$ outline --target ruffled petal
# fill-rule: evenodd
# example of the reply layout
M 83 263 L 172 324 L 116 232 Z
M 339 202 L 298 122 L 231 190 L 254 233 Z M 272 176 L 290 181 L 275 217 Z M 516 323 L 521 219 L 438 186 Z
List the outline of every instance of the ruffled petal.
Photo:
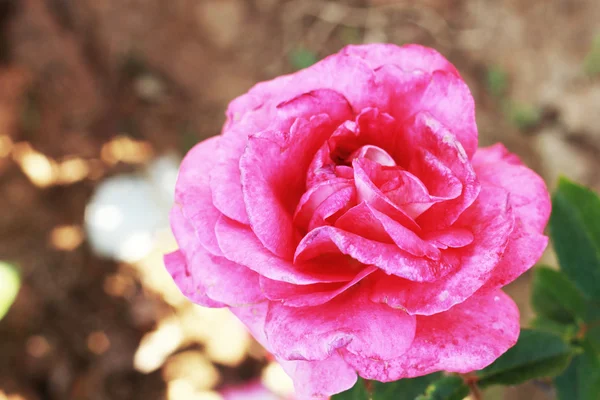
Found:
M 428 259 L 424 257 L 416 257 L 403 250 L 399 249 L 396 245 L 367 239 L 361 236 L 330 226 L 323 226 L 313 230 L 304 237 L 296 249 L 295 263 L 305 262 L 324 254 L 345 254 L 366 265 L 374 265 L 386 272 L 405 279 L 417 282 L 433 282 L 458 266 L 458 259 L 449 257 L 443 257 L 438 261 Z
M 219 245 L 225 257 L 233 262 L 244 265 L 266 278 L 298 285 L 304 285 L 316 283 L 346 282 L 352 279 L 357 272 L 353 270 L 340 270 L 337 265 L 325 262 L 304 263 L 296 266 L 291 262 L 278 257 L 265 248 L 249 227 L 240 224 L 223 216 L 218 222 L 215 229 Z
M 293 379 L 295 390 L 295 397 L 299 400 L 309 400 L 324 399 L 331 395 L 344 391 L 353 387 L 357 380 L 357 373 L 337 353 L 333 353 L 329 358 L 318 361 L 289 361 L 276 356 L 276 360 L 280 363 L 284 370 Z M 268 306 L 268 301 L 254 306 L 235 308 L 231 308 L 232 312 L 246 325 L 255 339 L 269 351 L 273 352 L 266 338 L 264 329 Z
M 413 282 L 393 276 L 383 276 L 374 282 L 371 300 L 388 304 L 392 307 L 406 310 L 409 314 L 430 315 L 445 311 L 468 298 L 485 284 L 502 258 L 514 228 L 514 219 L 509 206 L 508 193 L 500 188 L 484 185 L 476 202 L 467 210 L 455 224 L 455 228 L 469 229 L 473 235 L 473 243 L 459 249 L 448 248 L 441 253 L 445 255 L 454 254 L 458 259 L 461 265 L 441 279 L 431 282 Z
M 265 332 L 270 346 L 275 354 L 287 360 L 321 360 L 326 359 L 343 347 L 349 352 L 358 356 L 380 360 L 399 357 L 410 347 L 415 333 L 415 317 L 383 305 L 371 302 L 365 292 L 358 289 L 347 291 L 328 302 L 315 307 L 288 307 L 276 302 L 270 302 L 265 325 Z M 388 338 L 395 338 L 391 342 Z
M 407 72 L 418 71 L 429 73 L 439 70 L 446 71 L 459 77 L 459 74 L 455 67 L 442 55 L 434 49 L 414 44 L 408 44 L 403 46 L 399 46 L 391 44 L 375 43 L 366 45 L 350 45 L 342 49 L 342 53 L 360 57 L 368 63 L 371 68 L 377 69 L 386 64 L 392 64 Z
M 181 164 L 176 185 L 175 202 L 179 204 L 184 215 L 193 226 L 199 241 L 210 253 L 217 255 L 222 255 L 214 233 L 214 227 L 221 214 L 213 205 L 210 184 L 210 172 L 218 160 L 216 150 L 221 137 L 213 137 L 200 143 L 188 152 Z
M 476 295 L 444 312 L 430 316 L 418 316 L 416 334 L 409 350 L 402 356 L 396 359 L 374 360 L 358 356 L 348 351 L 341 350 L 342 355 L 347 362 L 354 367 L 363 378 L 386 382 L 400 379 L 417 377 L 439 371 L 466 373 L 484 368 L 494 361 L 516 343 L 520 329 L 518 308 L 509 296 L 498 290 Z
M 473 166 L 479 179 L 490 184 L 502 187 L 510 193 L 510 202 L 515 216 L 523 222 L 524 229 L 542 233 L 548 221 L 551 209 L 551 203 L 547 187 L 542 178 L 533 171 L 525 166 L 501 144 L 479 149 L 473 159 Z
M 255 272 L 242 265 L 233 262 L 223 257 L 216 256 L 208 252 L 204 247 L 199 244 L 192 226 L 185 218 L 178 207 L 173 207 L 170 217 L 173 232 L 182 253 L 185 257 L 186 263 L 186 275 L 179 274 L 176 281 L 184 294 L 189 291 L 189 284 L 181 280 L 191 280 L 191 286 L 214 301 L 232 306 L 251 304 L 264 300 L 259 283 L 259 275 Z M 230 285 L 231 281 L 237 282 L 234 286 Z
M 372 266 L 365 268 L 356 275 L 351 281 L 344 283 L 320 283 L 308 285 L 296 285 L 261 277 L 260 282 L 261 288 L 264 294 L 269 300 L 281 302 L 283 305 L 291 307 L 311 307 L 325 303 L 354 286 L 359 282 L 377 270 L 377 268 Z M 343 268 L 343 263 L 339 263 L 340 268 Z
M 164 262 L 167 270 L 184 296 L 194 303 L 202 306 L 215 308 L 227 306 L 226 304 L 216 301 L 207 296 L 205 286 L 200 282 L 195 282 L 190 276 L 185 257 L 180 250 L 164 255 Z

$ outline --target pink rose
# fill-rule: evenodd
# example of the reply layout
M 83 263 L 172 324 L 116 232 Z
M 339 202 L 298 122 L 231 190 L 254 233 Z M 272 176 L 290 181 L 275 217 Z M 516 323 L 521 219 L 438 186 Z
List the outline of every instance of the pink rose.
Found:
M 306 70 L 259 84 L 230 104 L 222 135 L 204 141 L 191 150 L 181 165 L 171 223 L 181 250 L 165 256 L 166 266 L 182 291 L 192 302 L 209 307 L 229 307 L 248 327 L 256 339 L 274 355 L 294 381 L 299 398 L 330 395 L 352 387 L 358 376 L 383 382 L 419 376 L 441 370 L 463 373 L 486 367 L 515 343 L 519 332 L 519 312 L 514 302 L 499 289 L 519 276 L 536 262 L 548 243 L 543 231 L 550 213 L 549 195 L 543 180 L 500 145 L 479 149 L 472 96 L 456 69 L 436 51 L 421 46 L 372 45 L 349 46 Z

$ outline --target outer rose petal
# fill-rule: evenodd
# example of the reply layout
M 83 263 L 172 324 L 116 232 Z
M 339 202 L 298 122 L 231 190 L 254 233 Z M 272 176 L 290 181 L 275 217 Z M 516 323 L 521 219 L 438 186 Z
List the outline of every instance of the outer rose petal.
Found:
M 217 161 L 216 149 L 221 137 L 214 137 L 205 140 L 194 147 L 186 156 L 181 164 L 176 185 L 175 202 L 180 204 L 183 214 L 193 226 L 199 241 L 210 253 L 217 255 L 222 255 L 221 251 L 218 246 L 214 232 L 214 227 L 221 214 L 213 205 L 211 192 L 209 175 L 211 170 Z
M 322 360 L 328 358 L 338 350 L 343 348 L 359 357 L 380 360 L 399 357 L 410 347 L 415 333 L 415 317 L 381 304 L 371 302 L 366 292 L 358 286 L 317 307 L 288 307 L 276 302 L 270 302 L 265 324 L 265 333 L 273 352 L 284 359 L 293 360 Z
M 199 282 L 194 286 L 194 281 L 190 278 L 185 257 L 181 251 L 176 251 L 164 256 L 164 262 L 167 270 L 182 293 L 185 296 L 194 303 L 202 306 L 215 308 L 220 307 L 224 307 L 227 305 L 213 300 L 207 296 L 205 287 Z
M 551 209 L 551 203 L 547 187 L 542 178 L 533 171 L 525 166 L 500 143 L 490 147 L 478 149 L 473 160 L 473 166 L 480 180 L 506 189 L 510 194 L 510 202 L 516 217 L 522 220 L 526 230 L 542 233 L 548 221 Z
M 404 122 L 418 112 L 428 112 L 445 126 L 450 128 L 452 132 L 464 148 L 469 159 L 471 158 L 477 149 L 478 136 L 475 118 L 474 101 L 467 85 L 461 78 L 451 73 L 439 70 L 429 74 L 403 71 L 395 65 L 387 64 L 376 71 L 381 84 L 387 91 L 387 95 L 382 97 L 389 101 L 388 106 L 382 110 L 389 113 L 399 122 Z
M 277 361 L 281 364 L 283 368 L 293 380 L 297 400 L 323 398 L 344 391 L 353 387 L 357 380 L 356 371 L 347 364 L 337 353 L 333 353 L 329 358 L 319 361 L 289 361 L 276 357 Z M 265 335 L 264 327 L 268 308 L 268 301 L 253 306 L 237 308 L 231 308 L 232 312 L 247 326 L 254 338 L 270 352 L 272 351 Z
M 376 69 L 387 64 L 392 64 L 407 72 L 420 71 L 427 73 L 431 73 L 437 70 L 443 70 L 459 76 L 459 74 L 455 67 L 437 51 L 433 49 L 414 44 L 405 45 L 400 47 L 392 44 L 370 44 L 366 46 L 362 45 L 350 45 L 342 49 L 342 53 L 359 56 L 365 60 L 371 68 Z
M 259 287 L 259 275 L 246 267 L 235 263 L 222 257 L 212 255 L 199 244 L 193 228 L 184 217 L 179 208 L 175 206 L 171 212 L 170 218 L 173 232 L 187 263 L 186 275 L 178 275 L 176 282 L 184 295 L 188 291 L 190 279 L 192 283 L 192 287 L 204 294 L 214 301 L 226 304 L 230 306 L 236 306 L 255 303 L 265 299 Z M 237 285 L 231 286 L 230 281 L 235 281 Z
M 354 111 L 358 112 L 367 106 L 377 106 L 380 102 L 382 92 L 379 86 L 374 72 L 363 59 L 338 53 L 325 58 L 311 67 L 291 75 L 282 76 L 270 81 L 258 83 L 245 94 L 232 101 L 227 110 L 228 121 L 225 127 L 226 131 L 244 118 L 258 118 L 262 119 L 256 123 L 264 129 L 268 128 L 265 123 L 273 108 L 279 104 L 306 93 L 316 90 L 332 90 L 346 98 Z
M 382 277 L 374 283 L 371 299 L 388 304 L 391 306 L 407 310 L 410 314 L 431 315 L 444 311 L 464 301 L 484 285 L 501 259 L 514 227 L 514 221 L 508 202 L 508 195 L 503 189 L 484 185 L 477 200 L 455 224 L 456 228 L 471 229 L 474 237 L 473 242 L 464 248 L 443 250 L 461 257 L 461 266 L 435 282 L 413 282 L 392 276 Z
M 417 321 L 417 331 L 410 349 L 402 356 L 393 360 L 378 361 L 356 356 L 347 351 L 341 350 L 345 360 L 355 367 L 363 378 L 381 381 L 389 381 L 420 376 L 439 371 L 466 373 L 486 367 L 516 343 L 520 330 L 518 308 L 509 296 L 497 290 L 483 294 L 476 295 L 446 311 L 432 316 L 418 316 Z

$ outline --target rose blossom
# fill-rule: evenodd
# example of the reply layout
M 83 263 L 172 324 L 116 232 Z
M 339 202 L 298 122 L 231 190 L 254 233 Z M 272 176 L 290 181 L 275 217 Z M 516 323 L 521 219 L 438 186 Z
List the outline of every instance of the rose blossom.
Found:
M 390 381 L 419 376 L 442 370 L 463 373 L 486 367 L 516 342 L 519 332 L 519 312 L 514 302 L 499 289 L 519 276 L 536 262 L 548 243 L 543 233 L 551 209 L 544 181 L 501 145 L 478 149 L 473 98 L 456 69 L 435 50 L 415 45 L 402 46 L 376 44 L 348 47 L 305 70 L 259 84 L 230 104 L 222 135 L 204 141 L 191 150 L 181 165 L 170 223 L 181 249 L 164 257 L 168 269 L 183 293 L 193 302 L 208 307 L 229 307 L 292 377 L 299 399 L 330 395 L 351 388 L 359 375 L 367 379 Z

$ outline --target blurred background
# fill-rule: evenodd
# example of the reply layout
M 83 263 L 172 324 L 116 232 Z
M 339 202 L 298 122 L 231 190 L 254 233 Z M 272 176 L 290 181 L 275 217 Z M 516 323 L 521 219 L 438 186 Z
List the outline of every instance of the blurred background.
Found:
M 476 101 L 481 146 L 501 141 L 544 177 L 551 188 L 560 173 L 600 190 L 600 3 L 596 0 L 432 0 L 410 1 L 358 0 L 332 1 L 299 0 L 0 0 L 0 319 L 20 284 L 16 300 L 0 323 L 0 400 L 116 399 L 212 400 L 236 398 L 236 387 L 243 385 L 260 400 L 284 398 L 290 395 L 290 381 L 227 311 L 195 307 L 181 296 L 162 266 L 162 254 L 176 247 L 168 229 L 167 217 L 179 160 L 194 143 L 220 132 L 227 103 L 257 82 L 303 68 L 349 44 L 366 42 L 419 43 L 435 47 L 455 64 L 471 88 Z M 489 392 L 488 399 L 552 399 L 552 391 L 541 382 Z M 530 319 L 528 274 L 507 289 L 521 307 L 523 325 Z M 556 265 L 550 251 L 543 261 Z

